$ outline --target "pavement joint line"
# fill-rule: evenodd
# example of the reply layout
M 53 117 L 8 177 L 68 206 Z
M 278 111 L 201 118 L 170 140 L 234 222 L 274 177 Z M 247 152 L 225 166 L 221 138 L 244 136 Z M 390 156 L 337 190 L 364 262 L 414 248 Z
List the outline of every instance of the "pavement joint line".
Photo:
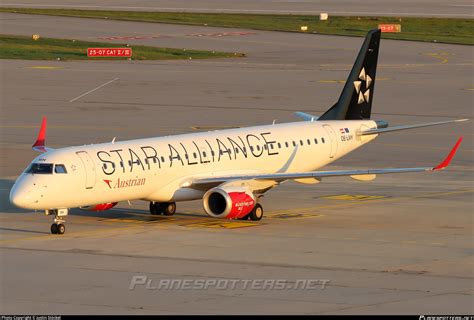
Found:
M 107 82 L 102 84 L 97 87 L 82 94 L 74 98 L 69 101 L 70 103 L 75 101 L 97 90 L 117 80 L 119 80 L 119 78 L 115 78 Z

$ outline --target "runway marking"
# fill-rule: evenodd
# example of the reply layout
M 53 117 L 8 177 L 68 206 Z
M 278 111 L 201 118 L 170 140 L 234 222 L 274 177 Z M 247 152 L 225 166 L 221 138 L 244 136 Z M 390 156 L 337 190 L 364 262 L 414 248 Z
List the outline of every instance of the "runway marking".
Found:
M 73 102 L 101 88 L 117 80 L 119 80 L 119 78 L 114 78 L 114 79 L 107 82 L 95 88 L 80 95 L 70 100 L 69 102 Z
M 215 228 L 233 229 L 237 228 L 252 227 L 262 225 L 261 223 L 253 223 L 245 221 L 207 221 L 209 222 L 194 223 L 190 223 L 183 226 L 188 227 L 196 227 Z
M 474 91 L 474 88 L 464 88 L 464 90 L 469 91 Z
M 278 214 L 267 215 L 266 218 L 269 219 L 283 219 L 281 220 L 289 219 L 293 219 L 308 218 L 312 218 L 321 217 L 325 215 L 317 214 L 312 214 L 292 213 L 280 213 L 282 214 L 276 213 Z
M 34 66 L 30 67 L 26 67 L 26 68 L 35 69 L 52 69 L 50 70 L 55 69 L 63 69 L 63 67 L 49 66 Z
M 446 64 L 448 61 L 447 57 L 452 55 L 454 55 L 447 52 L 437 52 L 433 53 L 425 53 L 425 55 L 430 56 L 441 61 L 439 62 L 442 64 Z
M 201 33 L 185 34 L 185 36 L 203 37 L 213 37 L 232 36 L 241 36 L 256 35 L 259 33 L 253 32 L 212 32 L 210 33 Z
M 165 35 L 161 35 L 157 34 L 159 35 L 139 36 L 119 36 L 101 37 L 97 37 L 97 39 L 104 40 L 138 40 L 149 39 L 168 38 L 172 38 L 172 36 Z
M 363 201 L 387 198 L 388 196 L 365 195 L 354 195 L 346 194 L 342 194 L 340 195 L 325 196 L 321 197 L 321 198 L 333 200 L 340 200 L 359 201 Z

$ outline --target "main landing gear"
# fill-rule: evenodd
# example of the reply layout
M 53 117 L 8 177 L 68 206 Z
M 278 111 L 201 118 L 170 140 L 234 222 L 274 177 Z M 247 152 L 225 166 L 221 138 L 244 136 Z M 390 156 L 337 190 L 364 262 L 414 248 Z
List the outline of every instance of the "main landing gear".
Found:
M 64 226 L 65 221 L 63 217 L 67 216 L 68 214 L 68 209 L 56 209 L 52 210 L 46 210 L 44 214 L 49 215 L 54 214 L 54 220 L 53 218 L 54 223 L 51 225 L 51 229 L 50 229 L 52 234 L 57 234 L 61 235 L 65 233 L 65 224 Z
M 175 214 L 176 210 L 176 203 L 174 202 L 167 202 L 163 203 L 155 202 L 150 202 L 150 213 L 153 215 L 160 215 L 162 214 L 166 216 L 171 216 Z
M 257 203 L 250 213 L 247 215 L 241 218 L 238 219 L 240 220 L 244 220 L 259 221 L 262 219 L 263 215 L 263 207 L 258 203 Z

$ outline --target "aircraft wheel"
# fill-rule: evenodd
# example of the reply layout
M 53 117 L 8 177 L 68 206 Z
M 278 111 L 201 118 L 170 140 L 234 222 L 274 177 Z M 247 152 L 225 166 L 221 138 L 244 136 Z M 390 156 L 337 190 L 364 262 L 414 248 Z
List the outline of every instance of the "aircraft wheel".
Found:
M 167 216 L 171 216 L 175 214 L 176 210 L 176 203 L 174 202 L 170 202 L 172 203 L 168 203 L 162 204 L 163 210 L 164 215 Z
M 63 224 L 58 224 L 58 230 L 57 234 L 60 234 L 61 235 L 65 233 L 65 225 Z
M 151 214 L 154 215 L 160 215 L 164 212 L 163 211 L 159 203 L 155 202 L 150 202 L 149 209 Z
M 249 216 L 250 220 L 255 221 L 259 221 L 262 219 L 263 215 L 263 209 L 261 205 L 257 203 L 251 212 Z
M 54 234 L 58 234 L 58 225 L 55 223 L 54 222 L 51 226 L 51 233 Z

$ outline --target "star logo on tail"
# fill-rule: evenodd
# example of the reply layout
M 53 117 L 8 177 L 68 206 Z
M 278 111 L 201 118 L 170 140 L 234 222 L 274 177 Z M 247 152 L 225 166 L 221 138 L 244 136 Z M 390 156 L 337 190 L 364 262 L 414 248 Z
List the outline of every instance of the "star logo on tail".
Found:
M 370 98 L 370 85 L 372 84 L 373 80 L 368 74 L 366 74 L 365 68 L 362 68 L 362 69 L 357 80 L 353 82 L 355 90 L 358 95 L 358 102 L 356 103 L 360 104 L 366 102 L 368 103 Z M 365 90 L 362 88 L 364 83 Z

